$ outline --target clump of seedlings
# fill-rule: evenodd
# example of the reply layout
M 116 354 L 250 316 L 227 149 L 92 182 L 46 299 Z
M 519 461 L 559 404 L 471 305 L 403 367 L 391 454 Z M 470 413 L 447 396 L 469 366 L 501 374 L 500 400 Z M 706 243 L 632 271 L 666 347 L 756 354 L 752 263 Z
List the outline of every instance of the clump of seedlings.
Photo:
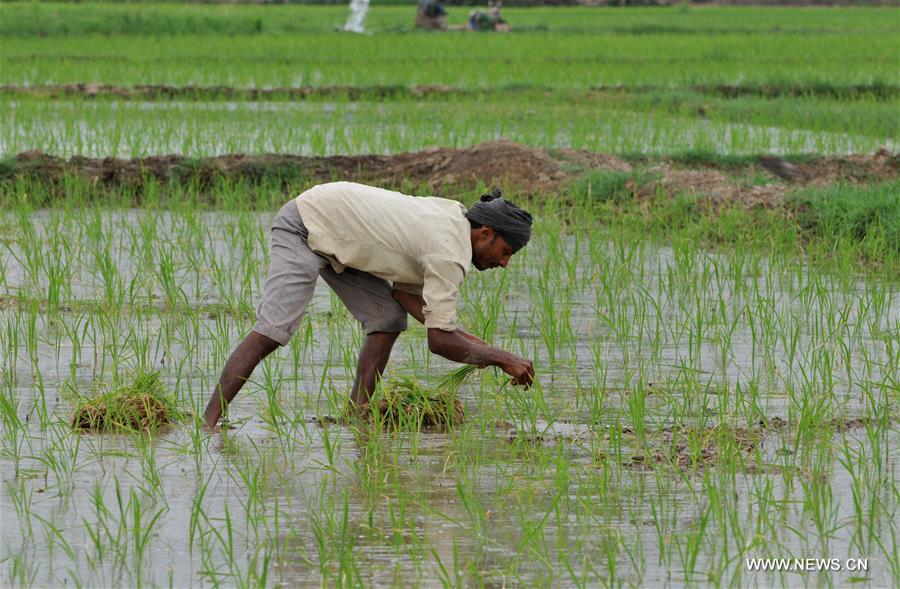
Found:
M 92 398 L 79 400 L 72 419 L 72 428 L 79 430 L 105 432 L 123 432 L 153 430 L 182 418 L 182 413 L 178 408 L 176 400 L 166 392 L 160 380 L 158 372 L 137 371 L 129 382 L 111 390 L 102 392 Z
M 368 403 L 356 408 L 348 417 L 361 418 L 365 420 L 378 419 L 383 426 L 389 429 L 416 429 L 453 426 L 463 423 L 465 419 L 464 409 L 456 394 L 457 388 L 476 367 L 472 366 L 465 366 L 450 373 L 434 388 L 425 387 L 414 380 L 407 378 L 388 381 L 373 400 L 376 406 Z

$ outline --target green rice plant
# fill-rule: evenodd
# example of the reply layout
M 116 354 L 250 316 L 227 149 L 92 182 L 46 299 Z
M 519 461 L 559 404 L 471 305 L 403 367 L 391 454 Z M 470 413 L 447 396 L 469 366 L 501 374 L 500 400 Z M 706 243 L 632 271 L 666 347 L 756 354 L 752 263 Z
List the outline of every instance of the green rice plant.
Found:
M 346 493 L 342 496 L 341 505 L 336 505 L 337 498 L 332 497 L 327 505 L 320 506 L 311 520 L 311 525 L 319 555 L 319 568 L 321 580 L 326 583 L 331 582 L 339 586 L 361 584 L 360 572 L 352 553 L 356 542 L 349 525 L 349 499 Z M 338 562 L 332 564 L 332 557 Z
M 112 514 L 106 506 L 99 481 L 95 481 L 90 493 L 91 502 L 94 509 L 93 522 L 89 521 L 86 517 L 82 517 L 82 521 L 85 531 L 91 542 L 90 544 L 86 545 L 88 565 L 92 568 L 96 568 L 104 559 L 107 552 L 107 540 L 112 536 L 108 523 L 108 519 Z
M 900 255 L 900 182 L 886 182 L 864 187 L 840 184 L 824 189 L 811 189 L 794 194 L 786 205 L 794 214 L 800 227 L 809 238 L 828 241 L 829 247 L 837 249 L 859 245 L 860 253 L 874 258 L 879 261 L 895 261 Z
M 139 587 L 143 585 L 144 579 L 142 572 L 148 546 L 154 536 L 154 531 L 161 517 L 166 511 L 165 506 L 152 513 L 147 513 L 146 505 L 142 505 L 140 497 L 132 488 L 129 492 L 127 503 L 123 498 L 123 494 L 117 478 L 116 480 L 116 497 L 120 529 L 125 535 L 124 541 L 125 545 L 119 547 L 128 549 L 131 555 L 131 562 L 134 567 L 133 571 L 135 584 Z M 124 553 L 117 555 L 124 566 Z
M 32 512 L 33 492 L 31 488 L 26 489 L 25 478 L 19 478 L 17 484 L 9 483 L 7 488 L 9 492 L 9 497 L 17 517 L 17 521 L 23 539 L 29 540 L 34 536 L 34 531 L 32 521 Z
M 265 491 L 269 483 L 270 476 L 269 467 L 264 461 L 259 465 L 258 458 L 255 462 L 246 456 L 237 470 L 237 478 L 246 492 L 246 500 L 242 501 L 246 517 L 246 522 L 249 528 L 250 524 L 260 521 L 265 510 L 264 505 Z M 255 455 L 259 457 L 263 454 L 255 447 Z M 254 543 L 258 542 L 259 538 L 255 538 Z M 254 529 L 254 534 L 258 531 Z
M 158 372 L 136 371 L 128 382 L 91 398 L 79 400 L 71 424 L 76 429 L 104 432 L 129 431 L 151 431 L 169 423 L 177 421 L 183 417 L 176 400 L 165 391 Z
M 812 17 L 801 8 L 763 9 L 720 7 L 697 10 L 676 16 L 665 8 L 629 10 L 589 7 L 510 9 L 517 34 L 474 38 L 464 33 L 433 35 L 411 32 L 408 10 L 402 7 L 372 7 L 376 37 L 334 34 L 333 27 L 345 18 L 343 7 L 223 7 L 200 13 L 197 7 L 170 5 L 139 9 L 101 3 L 79 13 L 64 5 L 38 8 L 14 5 L 4 9 L 3 83 L 108 82 L 124 85 L 147 84 L 261 86 L 382 86 L 388 89 L 418 84 L 445 84 L 473 89 L 496 85 L 504 88 L 617 87 L 633 85 L 680 87 L 690 83 L 722 87 L 735 94 L 748 85 L 760 95 L 785 87 L 799 96 L 820 90 L 841 92 L 843 86 L 889 87 L 898 80 L 888 53 L 894 48 L 889 8 L 842 8 Z M 443 57 L 444 65 L 436 72 L 392 62 L 393 51 L 412 56 L 414 63 Z M 816 56 L 801 63 L 777 61 L 778 55 L 797 54 Z M 346 56 L 326 69 L 317 66 L 330 54 Z M 451 11 L 451 22 L 464 23 L 466 11 Z M 305 56 L 289 63 L 274 58 L 285 54 Z M 83 39 L 90 39 L 91 52 L 84 56 Z M 203 69 L 191 67 L 195 60 L 206 58 Z M 857 55 L 873 56 L 860 64 Z M 118 55 L 118 60 L 103 60 L 106 55 Z M 34 55 L 47 58 L 35 64 Z M 156 41 L 164 33 L 166 44 Z M 479 68 L 466 67 L 477 61 Z
M 73 478 L 77 468 L 81 441 L 76 435 L 74 444 L 68 444 L 72 432 L 70 428 L 66 427 L 63 423 L 54 421 L 48 431 L 51 437 L 48 441 L 53 442 L 46 447 L 43 454 L 36 459 L 48 469 L 53 472 L 56 484 L 61 493 L 75 484 Z
M 74 560 L 75 554 L 70 542 L 63 529 L 56 525 L 51 521 L 37 514 L 32 514 L 32 517 L 36 519 L 41 523 L 44 530 L 45 538 L 45 544 L 52 557 L 58 544 L 61 547 L 64 553 L 70 560 Z
M 29 569 L 27 564 L 19 554 L 11 558 L 9 578 L 15 582 L 20 586 L 25 587 L 30 587 L 35 585 L 35 580 L 37 576 L 37 570 L 33 569 Z
M 695 578 L 698 558 L 701 550 L 706 539 L 707 529 L 712 509 L 708 508 L 701 508 L 698 516 L 693 526 L 683 534 L 684 540 L 684 544 L 678 546 L 678 551 L 682 564 L 686 580 L 690 581 Z M 709 476 L 708 472 L 705 476 Z
M 582 194 L 588 199 L 595 199 L 600 201 L 621 204 L 634 198 L 638 190 L 647 180 L 633 172 L 622 172 L 599 169 L 589 171 L 580 177 L 572 185 L 568 191 L 578 194 Z

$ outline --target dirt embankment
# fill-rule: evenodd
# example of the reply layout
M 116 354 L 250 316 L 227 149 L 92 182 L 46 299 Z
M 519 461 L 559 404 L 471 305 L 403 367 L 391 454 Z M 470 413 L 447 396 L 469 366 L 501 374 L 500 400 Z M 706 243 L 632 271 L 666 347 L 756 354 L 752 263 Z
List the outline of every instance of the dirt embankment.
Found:
M 78 97 L 83 98 L 110 98 L 132 100 L 197 99 L 273 100 L 301 100 L 309 98 L 382 99 L 447 95 L 457 96 L 472 93 L 467 90 L 445 85 L 433 85 L 337 86 L 278 87 L 270 88 L 248 88 L 219 85 L 206 86 L 192 85 L 179 86 L 144 84 L 124 86 L 96 83 L 75 83 L 26 86 L 0 85 L 0 93 L 50 98 Z
M 538 87 L 521 86 L 513 88 L 487 89 L 474 89 L 445 85 L 318 86 L 259 88 L 249 88 L 220 85 L 205 86 L 193 85 L 176 86 L 168 85 L 142 85 L 124 86 L 96 83 L 78 83 L 25 86 L 13 85 L 0 85 L 0 93 L 4 94 L 45 98 L 110 98 L 126 100 L 204 99 L 211 100 L 297 100 L 329 98 L 355 100 L 388 100 L 410 98 L 451 96 L 455 98 L 491 94 L 508 94 L 539 91 Z M 875 83 L 849 86 L 824 84 L 786 85 L 765 85 L 753 84 L 731 85 L 690 85 L 683 90 L 728 98 L 747 96 L 760 96 L 770 98 L 785 96 L 814 96 L 844 99 L 852 99 L 865 96 L 883 100 L 896 99 L 900 94 L 900 87 Z M 635 94 L 667 91 L 664 86 L 595 86 L 572 94 L 582 93 L 591 98 L 612 93 L 630 93 Z
M 36 151 L 22 153 L 0 165 L 0 181 L 24 177 L 52 184 L 60 182 L 67 176 L 79 176 L 93 183 L 138 189 L 150 179 L 163 183 L 189 180 L 208 187 L 217 178 L 254 181 L 315 182 L 350 180 L 397 186 L 403 183 L 442 188 L 499 184 L 521 188 L 532 194 L 557 192 L 565 185 L 567 177 L 562 168 L 562 162 L 549 156 L 545 151 L 502 140 L 462 149 L 432 147 L 421 151 L 389 155 L 371 155 L 312 157 L 288 155 L 269 155 L 251 156 L 239 154 L 197 159 L 174 155 L 130 159 L 73 157 L 66 160 Z
M 71 157 L 69 161 L 39 152 L 25 152 L 0 163 L 0 183 L 21 178 L 59 187 L 67 177 L 79 177 L 101 187 L 126 188 L 139 194 L 146 183 L 192 182 L 203 189 L 219 179 L 280 182 L 285 185 L 309 184 L 337 180 L 351 180 L 395 187 L 411 186 L 443 191 L 499 185 L 530 195 L 564 193 L 573 182 L 589 172 L 632 174 L 640 181 L 630 186 L 638 196 L 689 192 L 702 197 L 714 206 L 736 204 L 748 207 L 776 207 L 788 192 L 799 186 L 825 186 L 841 182 L 865 184 L 896 179 L 900 173 L 900 156 L 883 150 L 875 154 L 817 158 L 790 163 L 772 157 L 731 162 L 693 160 L 689 162 L 664 159 L 626 160 L 615 156 L 571 149 L 543 150 L 500 139 L 466 148 L 434 148 L 392 155 L 310 157 L 286 155 L 229 155 L 200 159 L 172 155 L 132 159 Z
M 701 196 L 706 203 L 716 208 L 737 205 L 747 208 L 774 208 L 781 204 L 788 193 L 799 187 L 824 187 L 841 183 L 863 185 L 894 180 L 900 175 L 900 156 L 883 149 L 872 155 L 826 156 L 790 164 L 780 158 L 761 156 L 752 163 L 730 167 L 712 164 L 688 166 L 663 160 L 646 170 L 652 179 L 639 190 L 642 195 L 661 191 L 668 194 L 688 193 Z

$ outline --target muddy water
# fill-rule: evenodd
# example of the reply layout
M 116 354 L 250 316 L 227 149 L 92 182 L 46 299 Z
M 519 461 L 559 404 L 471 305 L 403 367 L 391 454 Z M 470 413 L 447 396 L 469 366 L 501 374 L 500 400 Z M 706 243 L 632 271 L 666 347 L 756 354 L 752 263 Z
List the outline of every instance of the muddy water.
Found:
M 536 358 L 540 386 L 531 394 L 513 390 L 488 371 L 459 390 L 470 420 L 453 432 L 364 436 L 347 426 L 318 427 L 312 418 L 341 412 L 361 334 L 322 284 L 299 335 L 259 370 L 231 408 L 235 429 L 209 434 L 181 424 L 145 440 L 124 436 L 73 435 L 65 426 L 73 390 L 83 393 L 138 364 L 156 368 L 187 409 L 201 410 L 226 353 L 253 321 L 229 310 L 232 297 L 255 299 L 265 272 L 267 214 L 155 213 L 151 233 L 140 232 L 148 213 L 102 213 L 113 264 L 143 306 L 116 317 L 77 302 L 102 300 L 103 284 L 93 261 L 89 223 L 53 212 L 39 212 L 29 218 L 45 249 L 61 234 L 71 257 L 62 312 L 30 307 L 27 300 L 45 298 L 47 270 L 30 270 L 24 238 L 6 217 L 4 305 L 0 311 L 4 395 L 24 425 L 19 431 L 2 422 L 3 584 L 28 585 L 175 585 L 335 585 L 344 565 L 357 563 L 349 579 L 368 585 L 440 586 L 441 566 L 462 584 L 553 586 L 738 582 L 743 585 L 846 583 L 855 573 L 755 575 L 741 563 L 749 557 L 869 557 L 865 586 L 891 585 L 891 570 L 876 545 L 853 543 L 856 529 L 876 529 L 888 548 L 896 495 L 898 429 L 860 426 L 810 441 L 796 438 L 793 427 L 771 428 L 755 443 L 746 467 L 733 472 L 712 462 L 695 470 L 659 465 L 634 434 L 633 394 L 639 385 L 646 395 L 642 422 L 651 436 L 678 422 L 710 428 L 723 423 L 753 424 L 761 417 L 796 422 L 803 414 L 804 386 L 821 395 L 822 409 L 842 419 L 872 415 L 872 399 L 896 402 L 897 351 L 887 345 L 900 326 L 900 298 L 895 287 L 879 287 L 886 300 L 876 309 L 873 285 L 849 278 L 821 279 L 827 293 L 810 287 L 812 271 L 774 261 L 614 240 L 600 232 L 560 238 L 545 230 L 506 274 L 472 272 L 464 290 L 463 323 L 474 328 L 493 291 L 504 300 L 493 339 Z M 428 355 L 420 328 L 401 337 L 388 370 L 434 382 L 454 365 Z M 183 307 L 164 312 L 165 288 L 150 276 L 168 247 Z M 722 304 L 731 343 L 724 354 L 716 328 L 702 329 Z M 146 537 L 142 557 L 136 557 L 134 507 L 137 502 Z M 868 476 L 874 491 L 861 490 L 849 470 Z M 853 506 L 858 497 L 877 508 L 860 516 Z M 152 237 L 150 263 L 141 255 L 143 235 Z M 222 263 L 223 275 L 202 271 L 213 258 Z M 827 372 L 817 372 L 823 349 L 831 353 Z M 709 514 L 712 505 L 725 505 L 729 518 Z M 266 580 L 248 579 L 250 570 L 268 570 Z M 703 537 L 692 562 L 692 533 Z M 273 406 L 284 411 L 280 419 L 267 419 Z M 842 357 L 839 340 L 851 349 Z M 50 416 L 41 428 L 43 406 Z

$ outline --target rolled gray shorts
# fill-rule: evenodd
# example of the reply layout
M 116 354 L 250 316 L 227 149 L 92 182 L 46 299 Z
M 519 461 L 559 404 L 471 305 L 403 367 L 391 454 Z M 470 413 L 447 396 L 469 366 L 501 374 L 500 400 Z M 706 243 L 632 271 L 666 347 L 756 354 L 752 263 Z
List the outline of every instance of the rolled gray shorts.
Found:
M 280 209 L 275 218 L 271 230 L 271 262 L 261 301 L 257 308 L 257 321 L 252 330 L 274 340 L 282 345 L 286 345 L 297 328 L 313 295 L 318 277 L 322 277 L 368 334 L 375 332 L 400 332 L 407 328 L 407 312 L 393 299 L 391 286 L 387 281 L 365 272 L 349 268 L 340 273 L 335 272 L 326 258 L 310 249 L 307 241 L 308 231 L 303 223 L 295 201 L 290 201 Z

